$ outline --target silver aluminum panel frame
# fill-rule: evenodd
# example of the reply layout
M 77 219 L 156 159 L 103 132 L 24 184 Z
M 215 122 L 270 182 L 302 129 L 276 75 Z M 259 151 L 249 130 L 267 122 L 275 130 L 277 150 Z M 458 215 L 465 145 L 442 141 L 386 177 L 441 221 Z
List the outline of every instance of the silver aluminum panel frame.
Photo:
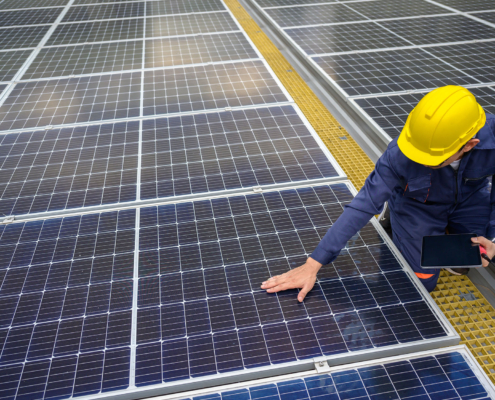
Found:
M 323 356 L 292 362 L 214 375 L 140 387 L 131 387 L 127 389 L 78 397 L 82 400 L 98 400 L 102 399 L 123 400 L 132 400 L 147 397 L 177 394 L 175 398 L 182 398 L 186 396 L 185 392 L 239 382 L 252 384 L 253 380 L 276 377 L 281 375 L 299 373 L 310 371 L 314 373 L 315 363 L 326 361 L 332 367 L 347 369 L 351 363 L 363 363 L 367 365 L 368 360 L 375 360 L 385 357 L 404 357 L 404 354 L 431 351 L 442 347 L 458 345 L 460 341 L 460 336 L 454 329 L 414 273 L 391 240 L 374 217 L 370 221 L 377 230 L 421 295 L 423 299 L 444 329 L 446 333 L 445 337 L 424 340 L 391 346 L 387 346 L 339 354 L 334 356 Z M 325 183 L 307 183 L 303 185 L 285 185 L 284 187 L 262 191 L 262 193 L 306 187 L 320 186 Z M 245 190 L 235 194 L 224 193 L 213 196 L 198 197 L 197 200 L 208 200 L 229 197 L 236 195 L 248 195 L 254 192 Z M 358 192 L 349 180 L 340 180 L 331 183 L 344 183 L 355 197 Z M 190 202 L 191 198 L 178 201 L 171 201 L 161 204 L 173 204 Z M 134 294 L 136 301 L 133 305 L 133 315 L 137 306 L 137 292 Z M 135 331 L 137 325 L 132 325 L 131 330 Z M 135 228 L 139 227 L 138 221 Z

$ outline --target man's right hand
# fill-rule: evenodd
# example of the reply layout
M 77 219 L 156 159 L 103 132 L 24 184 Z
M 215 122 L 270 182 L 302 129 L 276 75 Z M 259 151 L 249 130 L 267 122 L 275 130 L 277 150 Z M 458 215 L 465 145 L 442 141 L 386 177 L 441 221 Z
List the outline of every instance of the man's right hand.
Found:
M 261 288 L 266 289 L 268 293 L 274 293 L 290 289 L 301 289 L 297 297 L 299 302 L 302 302 L 307 294 L 313 287 L 316 281 L 316 276 L 322 264 L 309 257 L 305 264 L 281 275 L 275 276 L 262 283 Z
M 495 243 L 492 242 L 484 237 L 480 236 L 472 238 L 472 242 L 480 244 L 486 251 L 487 252 L 487 256 L 492 260 L 495 255 Z M 483 267 L 487 267 L 489 265 L 488 261 L 482 258 L 482 263 Z

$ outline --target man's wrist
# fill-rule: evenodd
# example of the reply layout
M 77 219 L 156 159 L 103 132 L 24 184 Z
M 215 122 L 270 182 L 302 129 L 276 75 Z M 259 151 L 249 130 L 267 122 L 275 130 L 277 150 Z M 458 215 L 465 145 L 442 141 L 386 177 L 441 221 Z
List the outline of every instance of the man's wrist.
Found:
M 318 272 L 322 265 L 321 263 L 317 261 L 310 257 L 309 256 L 306 262 L 306 266 L 307 265 L 313 269 L 317 272 Z

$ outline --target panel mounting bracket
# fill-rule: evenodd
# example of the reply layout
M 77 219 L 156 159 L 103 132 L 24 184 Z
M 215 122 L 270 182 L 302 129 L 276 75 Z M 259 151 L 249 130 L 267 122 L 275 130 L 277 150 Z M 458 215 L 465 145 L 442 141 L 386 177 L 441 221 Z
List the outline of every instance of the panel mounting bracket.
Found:
M 15 218 L 15 216 L 9 216 L 3 219 L 2 224 L 9 224 L 14 222 Z
M 323 373 L 330 372 L 330 366 L 329 366 L 327 361 L 325 360 L 318 360 L 320 361 L 315 361 L 314 366 L 315 364 L 315 369 L 317 372 L 318 373 Z

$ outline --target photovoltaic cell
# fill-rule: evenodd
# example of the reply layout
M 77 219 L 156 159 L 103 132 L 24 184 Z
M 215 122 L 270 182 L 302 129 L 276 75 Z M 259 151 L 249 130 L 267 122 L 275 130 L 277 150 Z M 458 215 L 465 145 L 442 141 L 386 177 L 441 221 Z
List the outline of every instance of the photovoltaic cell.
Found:
M 146 16 L 154 16 L 168 14 L 198 13 L 216 11 L 222 11 L 226 9 L 222 2 L 219 0 L 210 0 L 206 1 L 200 0 L 170 0 L 166 1 L 148 1 L 146 7 Z
M 135 210 L 124 211 L 14 224 L 2 228 L 0 243 L 2 283 L 0 291 L 0 331 L 2 354 L 0 362 L 0 397 L 6 399 L 45 399 L 87 395 L 127 388 L 129 384 L 131 319 Z
M 464 12 L 478 11 L 487 10 L 495 10 L 495 4 L 490 0 L 471 0 L 467 1 L 461 0 L 436 0 L 437 2 Z
M 406 121 L 408 115 L 426 93 L 417 93 L 413 94 L 379 97 L 353 100 L 393 139 L 399 135 Z M 483 87 L 479 88 L 468 88 L 475 96 L 478 102 L 486 112 L 495 114 L 495 89 L 492 87 Z
M 144 71 L 144 87 L 143 94 L 144 98 L 143 115 L 153 115 L 241 106 L 266 104 L 287 101 L 287 98 L 262 61 L 248 61 L 228 64 L 220 64 L 162 70 Z
M 432 17 L 401 20 L 395 20 L 387 21 L 382 23 L 386 28 L 417 45 L 447 42 L 456 42 L 483 39 L 489 39 L 495 37 L 495 29 L 482 23 L 473 20 L 462 15 L 454 15 L 452 16 Z
M 324 5 L 319 5 L 300 7 L 266 9 L 266 13 L 281 27 L 287 27 L 303 25 L 328 24 L 333 23 L 365 20 L 366 18 L 353 11 L 344 5 L 340 4 L 326 4 Z
M 328 3 L 334 3 L 338 1 L 328 0 L 255 0 L 257 4 L 258 4 L 262 7 L 276 7 L 280 6 L 301 5 L 307 4 Z
M 495 24 L 495 12 L 486 12 L 488 13 L 484 13 L 472 14 L 478 18 L 480 18 L 489 22 L 490 23 Z
M 141 199 L 147 199 L 256 186 L 337 176 L 337 172 L 310 133 L 292 106 L 206 114 L 145 121 L 143 123 L 142 165 L 141 176 Z
M 358 12 L 371 19 L 380 19 L 402 17 L 427 15 L 436 14 L 443 14 L 453 12 L 446 9 L 427 2 L 423 0 L 417 0 L 413 2 L 406 0 L 379 0 L 373 1 L 352 2 L 345 4 L 355 11 Z
M 63 24 L 59 25 L 50 37 L 47 43 L 48 46 L 52 45 L 73 44 L 91 42 L 110 41 L 143 38 L 143 33 L 144 21 L 141 17 L 136 19 L 130 19 L 94 22 L 83 23 Z
M 47 48 L 43 48 L 23 76 L 22 79 L 32 79 L 58 77 L 82 74 L 86 74 L 99 73 L 138 69 L 142 68 L 143 41 L 127 41 L 114 43 L 92 44 L 77 46 L 68 46 Z
M 404 360 L 379 364 L 352 369 L 346 369 L 328 374 L 316 375 L 301 379 L 291 380 L 194 397 L 188 400 L 298 400 L 322 400 L 356 399 L 363 400 L 386 399 L 402 400 L 411 399 L 459 399 L 488 400 L 490 397 L 470 365 L 460 352 L 447 352 L 438 355 L 412 358 Z
M 0 213 L 4 215 L 16 215 L 91 206 L 136 200 L 137 163 L 139 144 L 139 122 L 124 122 L 116 124 L 97 125 L 11 134 L 0 136 Z
M 422 49 L 410 49 L 363 53 L 357 53 L 318 57 L 312 58 L 318 65 L 332 79 L 350 96 L 429 88 L 434 88 L 450 84 L 463 85 L 479 83 L 479 81 L 470 76 L 472 74 L 460 72 L 457 65 L 452 66 L 443 62 L 428 52 L 437 53 L 433 48 L 427 48 L 426 51 Z M 471 58 L 466 53 L 465 58 Z
M 16 11 L 6 11 L 0 12 L 0 26 L 32 25 L 39 24 L 47 24 L 52 23 L 55 21 L 62 10 L 62 8 L 47 8 L 45 9 L 39 9 Z
M 13 9 L 35 8 L 44 7 L 50 7 L 63 6 L 67 4 L 69 0 L 5 0 L 0 3 L 0 9 L 4 10 Z
M 156 39 L 146 41 L 145 68 L 151 68 L 201 63 L 251 59 L 259 57 L 254 49 L 241 32 L 235 32 L 235 33 L 208 35 L 189 36 L 172 38 Z
M 21 67 L 32 52 L 31 50 L 15 51 L 0 52 L 0 81 L 9 81 L 15 76 L 19 69 Z
M 64 79 L 57 79 L 45 81 L 18 83 L 0 108 L 0 130 L 20 129 L 34 127 L 123 118 L 140 116 L 140 105 L 141 73 L 137 72 Z
M 495 82 L 495 42 L 485 42 L 481 43 L 477 43 L 463 44 L 451 46 L 437 46 L 426 49 L 431 53 L 437 57 L 481 82 L 488 83 Z
M 186 15 L 180 15 L 156 17 L 146 19 L 146 38 L 165 36 L 171 36 L 228 31 L 237 31 L 239 28 L 230 15 L 226 12 L 219 12 L 217 13 L 205 13 Z
M 372 21 L 367 23 L 336 25 L 289 29 L 285 29 L 286 34 L 309 55 L 372 49 L 405 46 L 411 44 Z
M 169 205 L 140 209 L 139 283 L 137 335 L 136 386 L 144 386 L 306 359 L 323 355 L 333 355 L 444 336 L 444 331 L 423 299 L 373 226 L 369 225 L 347 244 L 348 256 L 324 267 L 314 288 L 303 304 L 296 301 L 297 289 L 269 295 L 259 287 L 264 280 L 301 265 L 342 210 L 342 203 L 353 197 L 344 184 L 331 185 Z M 331 276 L 332 271 L 339 273 L 340 262 L 354 265 L 355 275 Z
M 0 50 L 7 49 L 15 49 L 36 47 L 43 38 L 51 26 L 25 26 L 27 27 L 9 28 L 0 29 Z
M 87 6 L 71 6 L 61 22 L 68 22 L 103 19 L 114 18 L 139 17 L 144 16 L 145 2 L 125 2 L 121 3 L 113 3 L 101 5 Z

